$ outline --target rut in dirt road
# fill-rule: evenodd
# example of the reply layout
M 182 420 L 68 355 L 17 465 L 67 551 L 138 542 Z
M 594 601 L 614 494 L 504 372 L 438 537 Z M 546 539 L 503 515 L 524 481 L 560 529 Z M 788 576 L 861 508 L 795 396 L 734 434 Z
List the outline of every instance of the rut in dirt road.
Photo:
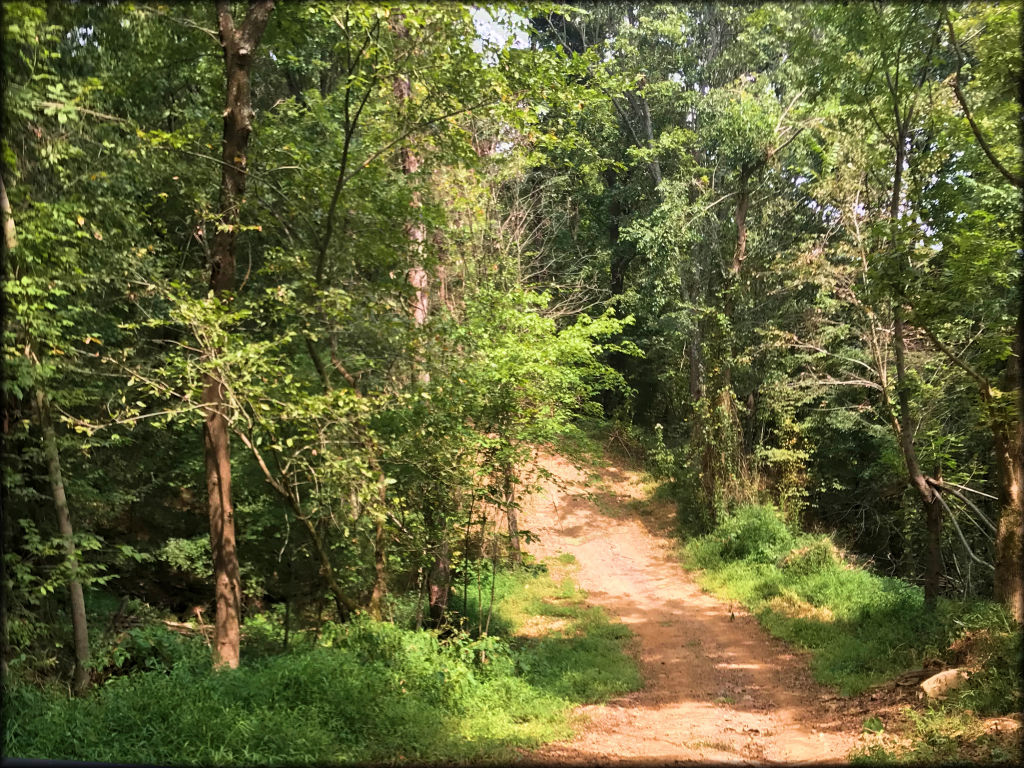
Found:
M 647 503 L 637 473 L 613 467 L 601 469 L 601 480 L 594 483 L 562 457 L 541 455 L 540 464 L 557 478 L 524 504 L 523 524 L 541 538 L 529 548 L 538 558 L 571 552 L 580 564 L 575 580 L 588 594 L 588 603 L 601 606 L 633 630 L 636 652 L 646 684 L 642 690 L 603 705 L 581 708 L 591 721 L 573 740 L 550 745 L 530 756 L 541 762 L 665 761 L 724 762 L 841 762 L 857 742 L 860 730 L 839 716 L 834 695 L 811 680 L 805 659 L 772 638 L 751 617 L 734 606 L 702 592 L 676 560 L 670 535 L 672 512 L 668 505 Z

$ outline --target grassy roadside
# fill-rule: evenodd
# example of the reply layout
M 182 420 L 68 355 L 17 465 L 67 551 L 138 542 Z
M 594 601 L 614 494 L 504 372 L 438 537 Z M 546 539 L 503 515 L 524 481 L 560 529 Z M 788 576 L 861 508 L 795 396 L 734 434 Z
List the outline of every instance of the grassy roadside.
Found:
M 746 606 L 772 634 L 811 652 L 811 667 L 817 681 L 837 687 L 843 695 L 854 695 L 928 664 L 965 667 L 972 673 L 966 685 L 943 702 L 931 702 L 905 710 L 901 735 L 907 743 L 901 748 L 874 746 L 857 757 L 870 762 L 1010 762 L 1020 758 L 1019 739 L 1012 734 L 988 732 L 981 717 L 1020 713 L 1021 636 L 1016 626 L 1001 607 L 989 601 L 941 600 L 935 612 L 925 610 L 922 589 L 903 581 L 874 574 L 842 553 L 827 536 L 793 533 L 770 506 L 752 505 L 738 508 L 709 534 L 681 544 L 681 560 L 706 590 Z M 870 730 L 885 726 L 868 718 L 865 727 Z
M 680 560 L 705 590 L 745 606 L 771 634 L 810 652 L 812 672 L 819 682 L 836 687 L 845 697 L 862 695 L 869 712 L 864 718 L 865 731 L 885 731 L 851 759 L 870 764 L 982 764 L 1014 762 L 1024 758 L 1021 748 L 1021 633 L 1003 608 L 989 600 L 941 600 L 933 614 L 924 609 L 923 590 L 904 581 L 877 575 L 839 549 L 829 536 L 805 534 L 791 530 L 770 505 L 750 505 L 733 510 L 708 536 L 689 537 L 684 520 L 680 526 Z M 648 436 L 614 430 L 608 422 L 581 423 L 580 433 L 563 439 L 557 448 L 595 466 L 608 464 L 609 457 L 638 469 L 657 465 L 658 444 Z M 942 702 L 913 700 L 913 706 L 893 707 L 882 693 L 876 703 L 884 708 L 884 721 L 869 693 L 908 671 L 925 667 L 963 667 L 971 672 L 967 685 Z M 673 497 L 672 486 L 649 477 L 645 504 Z
M 598 609 L 588 608 L 569 574 L 573 565 L 565 559 L 551 564 L 557 579 L 541 564 L 498 576 L 494 585 L 495 605 L 488 635 L 476 637 L 460 632 L 441 640 L 435 632 L 415 631 L 361 617 L 346 625 L 328 627 L 317 640 L 286 653 L 256 658 L 237 670 L 211 674 L 204 644 L 180 640 L 179 657 L 166 670 L 138 672 L 114 679 L 82 700 L 71 700 L 62 692 L 17 686 L 5 693 L 4 754 L 14 757 L 152 764 L 265 765 L 365 763 L 456 763 L 512 760 L 519 750 L 571 735 L 573 706 L 602 701 L 641 685 L 635 662 L 624 651 L 630 632 Z M 481 609 L 470 595 L 466 612 L 467 626 L 475 627 Z M 490 584 L 483 591 L 489 604 Z

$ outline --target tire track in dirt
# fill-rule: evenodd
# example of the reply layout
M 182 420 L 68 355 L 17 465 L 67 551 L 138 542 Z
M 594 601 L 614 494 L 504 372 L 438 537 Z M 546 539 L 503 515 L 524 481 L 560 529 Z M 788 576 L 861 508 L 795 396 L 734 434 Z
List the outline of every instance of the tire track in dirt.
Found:
M 701 591 L 673 554 L 671 505 L 647 502 L 638 473 L 612 466 L 599 469 L 601 480 L 595 483 L 563 457 L 541 454 L 538 464 L 556 477 L 523 503 L 522 525 L 541 538 L 528 548 L 538 558 L 571 552 L 580 563 L 575 579 L 588 594 L 588 603 L 603 607 L 633 630 L 636 655 L 646 682 L 643 689 L 602 705 L 579 708 L 590 721 L 573 740 L 548 745 L 528 757 L 539 763 L 665 762 L 742 763 L 843 762 L 846 754 L 858 744 L 859 728 L 837 711 L 836 696 L 812 680 L 805 657 L 769 636 L 746 612 Z

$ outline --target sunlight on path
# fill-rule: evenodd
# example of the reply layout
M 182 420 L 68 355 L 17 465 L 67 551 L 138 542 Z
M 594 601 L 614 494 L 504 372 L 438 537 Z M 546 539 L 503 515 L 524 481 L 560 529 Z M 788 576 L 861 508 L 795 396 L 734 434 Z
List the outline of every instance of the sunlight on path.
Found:
M 839 762 L 856 745 L 860 729 L 831 715 L 823 701 L 830 693 L 812 681 L 803 658 L 764 632 L 752 617 L 701 590 L 675 560 L 671 535 L 672 506 L 647 500 L 639 474 L 613 466 L 600 469 L 600 479 L 589 478 L 562 457 L 541 454 L 541 465 L 559 479 L 562 490 L 552 481 L 524 503 L 523 525 L 541 538 L 528 549 L 539 558 L 570 552 L 579 561 L 578 584 L 588 592 L 588 602 L 602 607 L 630 627 L 646 684 L 642 690 L 600 706 L 581 707 L 590 722 L 572 741 L 556 743 L 530 755 L 530 759 L 550 763 L 579 762 L 656 761 L 748 763 Z

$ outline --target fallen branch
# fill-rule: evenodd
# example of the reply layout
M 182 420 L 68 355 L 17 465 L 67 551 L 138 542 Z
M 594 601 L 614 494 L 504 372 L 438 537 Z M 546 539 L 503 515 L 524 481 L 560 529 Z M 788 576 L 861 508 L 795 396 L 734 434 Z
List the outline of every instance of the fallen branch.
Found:
M 207 638 L 213 635 L 213 629 L 212 625 L 203 624 L 199 628 L 189 623 L 166 620 L 162 620 L 162 623 L 170 630 L 185 636 L 192 636 L 201 635 Z

